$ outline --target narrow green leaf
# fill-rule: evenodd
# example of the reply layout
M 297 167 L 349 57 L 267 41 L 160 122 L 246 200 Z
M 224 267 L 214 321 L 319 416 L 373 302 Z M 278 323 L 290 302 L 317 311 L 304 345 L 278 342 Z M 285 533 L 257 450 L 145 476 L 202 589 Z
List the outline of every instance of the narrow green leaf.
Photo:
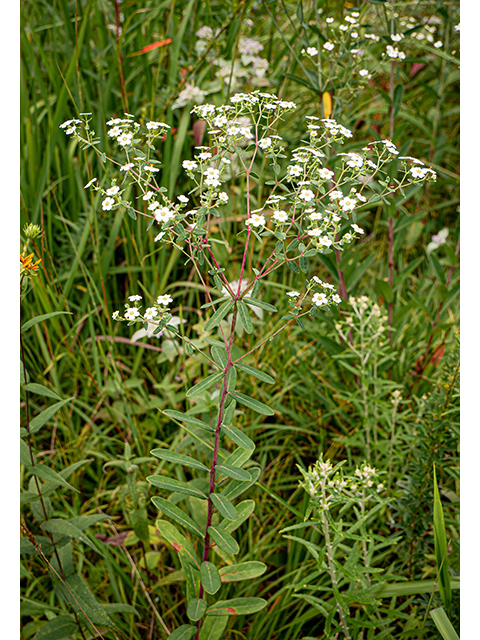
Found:
M 438 607 L 440 608 L 433 609 L 430 614 L 435 624 L 443 639 L 444 640 L 460 640 L 458 635 L 456 632 L 445 611 L 442 607 Z
M 268 567 L 264 563 L 256 561 L 249 561 L 247 562 L 241 563 L 234 565 L 228 565 L 221 568 L 219 572 L 222 583 L 246 580 L 258 577 L 264 574 Z
M 248 598 L 237 598 L 216 602 L 207 609 L 206 615 L 244 615 L 254 613 L 259 611 L 265 607 L 267 603 L 267 601 L 261 598 L 252 597 Z
M 185 624 L 174 630 L 170 636 L 168 636 L 169 640 L 190 640 L 194 636 L 197 631 L 197 627 L 192 625 L 187 625 Z
M 396 117 L 400 109 L 401 104 L 404 90 L 402 84 L 401 86 L 400 84 L 395 87 L 394 91 L 393 102 L 393 117 Z
M 450 577 L 448 569 L 447 540 L 442 505 L 437 483 L 435 465 L 433 468 L 434 496 L 433 515 L 434 543 L 440 594 L 444 605 L 448 610 L 451 604 L 452 598 L 450 582 Z
M 242 300 L 248 305 L 251 306 L 255 306 L 274 313 L 277 312 L 277 308 L 263 301 L 251 298 L 252 297 L 246 297 Z
M 255 445 L 253 441 L 240 430 L 232 425 L 224 425 L 222 422 L 221 428 L 228 437 L 239 446 L 245 449 L 253 451 L 255 449 Z
M 248 308 L 244 302 L 241 299 L 238 304 L 238 310 L 241 322 L 244 328 L 247 333 L 251 334 L 253 330 L 253 327 Z
M 59 315 L 71 315 L 71 312 L 57 311 L 59 312 L 54 312 L 35 317 L 28 321 L 20 328 L 23 333 L 33 326 L 38 323 Z
M 147 481 L 156 487 L 170 491 L 176 491 L 202 499 L 206 499 L 206 495 L 197 489 L 191 487 L 188 483 L 164 476 L 158 475 L 147 476 Z
M 28 383 L 30 384 L 23 385 L 23 389 L 32 393 L 43 396 L 53 398 L 60 401 L 62 400 L 54 391 L 49 389 L 43 385 L 36 383 Z
M 34 418 L 30 423 L 30 433 L 32 434 L 38 432 L 44 425 L 47 421 L 51 419 L 56 412 L 68 402 L 69 402 L 74 398 L 72 397 L 58 402 L 44 410 Z
M 210 337 L 205 337 L 204 340 L 207 343 L 213 346 L 219 347 L 220 348 L 226 351 L 226 347 L 225 343 Z
M 231 533 L 235 530 L 248 519 L 253 512 L 255 507 L 255 501 L 251 500 L 245 500 L 235 506 L 239 515 L 235 520 L 224 523 L 224 527 L 227 532 Z
M 75 620 L 72 615 L 59 615 L 49 621 L 38 630 L 33 639 L 34 640 L 62 640 L 74 634 L 79 629 Z
M 166 449 L 159 448 L 151 451 L 151 454 L 158 458 L 165 460 L 185 466 L 208 472 L 209 470 L 205 465 L 190 456 L 184 454 L 180 454 L 176 452 Z
M 215 466 L 216 471 L 220 472 L 229 477 L 237 480 L 246 481 L 250 481 L 251 477 L 248 471 L 241 469 L 238 467 L 223 464 Z
M 227 357 L 225 349 L 217 346 L 212 346 L 211 351 L 212 356 L 215 362 L 221 369 L 225 370 L 227 362 Z
M 254 451 L 244 449 L 240 447 L 234 450 L 226 459 L 222 464 L 223 465 L 232 467 L 241 468 L 251 457 Z
M 201 305 L 200 309 L 205 309 L 231 299 L 230 295 L 226 296 L 224 296 L 217 299 L 211 302 Z
M 221 549 L 227 553 L 233 554 L 237 554 L 239 551 L 239 547 L 235 539 L 221 526 L 217 525 L 218 526 L 211 526 L 207 529 L 212 539 L 218 546 Z
M 187 615 L 189 619 L 193 621 L 197 621 L 201 619 L 206 611 L 207 605 L 206 600 L 197 598 L 191 600 L 188 604 L 187 611 Z
M 186 396 L 189 397 L 202 394 L 202 393 L 224 377 L 224 372 L 218 372 L 208 376 L 203 380 L 187 391 Z
M 193 547 L 186 537 L 181 534 L 175 526 L 163 519 L 158 519 L 156 522 L 156 527 L 160 536 L 168 542 L 175 550 L 182 557 L 192 566 L 198 569 L 200 568 L 200 562 L 197 557 Z
M 231 393 L 231 392 L 235 391 L 237 380 L 237 373 L 235 368 L 234 367 L 230 367 L 227 374 L 227 391 Z
M 250 470 L 250 474 L 251 478 L 250 481 L 240 481 L 232 480 L 223 492 L 231 501 L 240 495 L 250 487 L 257 481 L 261 471 L 259 467 L 255 467 Z
M 210 616 L 205 618 L 200 631 L 199 640 L 222 640 L 225 629 L 228 623 L 228 616 Z
M 212 329 L 219 324 L 222 319 L 226 316 L 233 307 L 235 303 L 234 299 L 230 299 L 222 304 L 212 316 L 206 323 L 204 328 L 206 332 Z
M 212 432 L 216 431 L 212 427 L 201 420 L 193 416 L 174 410 L 166 410 L 162 412 L 168 416 L 178 421 L 193 425 L 207 430 Z
M 178 507 L 161 497 L 156 496 L 151 498 L 153 504 L 165 515 L 171 518 L 195 535 L 203 539 L 204 535 L 198 525 L 186 514 Z
M 218 569 L 212 562 L 204 561 L 201 566 L 200 571 L 201 580 L 204 590 L 208 593 L 212 595 L 216 593 L 220 589 L 221 585 L 221 581 Z
M 37 464 L 34 466 L 29 468 L 30 473 L 48 482 L 52 482 L 55 486 L 60 485 L 64 487 L 72 490 L 78 492 L 78 490 L 70 484 L 56 472 L 48 467 L 42 464 Z
M 40 525 L 43 530 L 52 533 L 60 535 L 64 535 L 78 540 L 100 553 L 98 550 L 83 531 L 71 523 L 69 521 L 55 518 L 56 519 L 51 519 L 44 522 Z
M 231 394 L 236 400 L 255 411 L 263 415 L 274 415 L 274 411 L 267 405 L 255 399 L 238 392 L 236 392 Z
M 82 577 L 75 573 L 69 576 L 64 580 L 56 582 L 55 589 L 59 595 L 71 605 L 74 610 L 78 612 L 82 620 L 87 619 L 97 625 L 104 625 L 110 628 L 114 627 L 113 623 L 89 589 Z
M 230 501 L 221 493 L 211 493 L 210 498 L 215 506 L 222 516 L 230 520 L 233 520 L 238 517 L 238 513 L 236 509 Z
M 271 376 L 248 365 L 240 364 L 235 364 L 234 366 L 239 369 L 255 377 L 260 380 L 268 383 L 273 384 L 275 381 Z
M 372 591 L 372 595 L 376 598 L 401 597 L 420 594 L 423 593 L 430 593 L 435 590 L 438 591 L 438 584 L 437 580 L 420 580 L 416 581 L 410 581 L 394 583 L 383 583 L 375 587 Z M 457 578 L 452 579 L 451 588 L 456 590 L 460 589 L 460 580 Z

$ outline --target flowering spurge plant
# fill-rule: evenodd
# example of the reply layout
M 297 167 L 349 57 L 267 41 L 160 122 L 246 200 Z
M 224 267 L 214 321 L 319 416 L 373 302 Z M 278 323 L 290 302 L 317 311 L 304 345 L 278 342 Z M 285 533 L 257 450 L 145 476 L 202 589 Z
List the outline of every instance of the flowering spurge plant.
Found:
M 344 637 L 348 639 L 356 637 L 360 629 L 373 627 L 384 630 L 389 622 L 377 614 L 365 616 L 366 624 L 358 609 L 378 605 L 375 596 L 381 583 L 390 577 L 374 566 L 377 552 L 396 544 L 396 538 L 387 539 L 369 530 L 369 520 L 386 506 L 385 490 L 377 470 L 365 462 L 352 473 L 345 472 L 345 460 L 335 465 L 322 457 L 306 471 L 299 466 L 303 479 L 299 484 L 308 494 L 309 502 L 303 523 L 293 525 L 282 530 L 285 538 L 303 545 L 313 559 L 313 566 L 305 565 L 306 576 L 293 585 L 298 597 L 302 598 L 324 616 L 324 638 Z M 307 530 L 317 532 L 316 536 L 307 538 Z M 350 618 L 350 607 L 355 607 L 355 614 Z
M 271 375 L 242 361 L 271 338 L 261 339 L 243 356 L 233 358 L 237 326 L 251 335 L 260 319 L 250 314 L 252 310 L 277 313 L 276 307 L 259 298 L 262 281 L 285 264 L 295 273 L 309 273 L 309 259 L 342 248 L 365 231 L 357 225 L 357 212 L 363 205 L 436 176 L 429 168 L 421 177 L 412 173 L 418 162 L 410 158 L 399 159 L 404 169 L 402 180 L 384 181 L 386 168 L 399 153 L 389 140 L 369 144 L 358 152 L 341 153 L 341 145 L 354 134 L 333 120 L 307 117 L 307 136 L 288 158 L 277 130 L 285 114 L 294 111 L 296 104 L 259 91 L 231 96 L 230 104 L 218 107 L 208 104 L 197 106 L 192 112 L 207 122 L 211 145 L 197 148 L 192 158 L 182 162 L 192 187 L 174 202 L 157 180 L 156 139 L 168 130 L 162 122 L 146 122 L 146 131 L 130 116 L 109 120 L 109 136 L 118 143 L 118 156 L 113 160 L 120 172 L 106 188 L 94 178 L 86 185 L 100 193 L 104 212 L 124 207 L 131 217 L 145 216 L 158 244 L 175 246 L 193 264 L 208 301 L 201 307 L 211 313 L 203 330 L 217 333 L 205 339 L 211 351 L 202 350 L 172 323 L 171 305 L 178 294 L 162 294 L 144 304 L 138 293 L 130 295 L 123 311 L 114 311 L 113 318 L 130 326 L 141 325 L 146 332 L 174 331 L 189 355 L 199 352 L 212 368 L 212 373 L 188 390 L 187 399 L 199 398 L 215 385 L 216 412 L 212 421 L 197 418 L 201 403 L 186 412 L 171 410 L 163 412 L 210 451 L 205 460 L 169 449 L 156 449 L 151 453 L 161 460 L 188 468 L 190 481 L 156 473 L 147 479 L 163 493 L 151 499 L 163 516 L 156 524 L 161 536 L 177 551 L 186 583 L 188 624 L 183 624 L 170 638 L 220 639 L 230 615 L 253 613 L 266 606 L 262 598 L 219 599 L 223 583 L 260 577 L 267 567 L 257 560 L 234 564 L 240 548 L 232 533 L 252 514 L 253 500 L 236 501 L 258 479 L 260 470 L 249 462 L 256 445 L 236 424 L 240 405 L 266 416 L 275 414 L 270 406 L 237 390 L 237 375 L 247 374 L 265 383 L 275 383 Z M 315 276 L 307 276 L 305 285 L 287 293 L 281 304 L 286 310 L 284 326 L 342 302 L 333 285 Z M 73 120 L 64 126 L 70 135 L 96 150 L 97 142 L 86 117 L 84 130 Z M 221 231 L 224 224 L 236 224 L 238 246 L 230 247 Z M 245 200 L 233 208 L 231 203 L 241 184 Z M 263 248 L 255 268 L 248 267 L 257 248 Z M 203 522 L 192 502 L 204 504 L 205 517 Z M 138 200 L 129 200 L 130 185 L 137 185 Z M 260 176 L 270 168 L 270 174 L 259 192 Z M 239 268 L 232 274 L 232 260 L 238 250 Z

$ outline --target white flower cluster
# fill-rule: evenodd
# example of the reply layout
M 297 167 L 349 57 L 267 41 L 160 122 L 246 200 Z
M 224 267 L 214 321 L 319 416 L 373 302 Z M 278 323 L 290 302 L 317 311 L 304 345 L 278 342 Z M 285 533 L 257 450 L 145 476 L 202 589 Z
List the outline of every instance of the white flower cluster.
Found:
M 128 297 L 129 302 L 125 303 L 125 310 L 122 317 L 119 310 L 114 311 L 112 315 L 112 319 L 118 321 L 126 321 L 132 324 L 139 322 L 152 324 L 156 327 L 152 334 L 158 334 L 171 321 L 172 317 L 169 312 L 169 305 L 173 302 L 173 298 L 168 294 L 158 296 L 156 302 L 153 306 L 147 308 L 142 312 L 142 304 L 141 306 L 142 296 L 135 294 Z

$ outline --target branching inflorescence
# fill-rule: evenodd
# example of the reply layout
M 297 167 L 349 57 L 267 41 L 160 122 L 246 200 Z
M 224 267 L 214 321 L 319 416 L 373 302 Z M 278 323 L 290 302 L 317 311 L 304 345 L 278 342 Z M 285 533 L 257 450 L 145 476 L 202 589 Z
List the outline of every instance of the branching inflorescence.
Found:
M 177 551 L 186 578 L 189 624 L 182 625 L 169 638 L 206 638 L 215 624 L 222 634 L 229 616 L 256 612 L 267 604 L 261 597 L 214 601 L 222 583 L 259 577 L 267 567 L 256 561 L 233 564 L 233 555 L 239 552 L 239 546 L 232 534 L 252 513 L 254 504 L 252 500 L 233 502 L 259 478 L 259 468 L 244 469 L 256 445 L 235 423 L 237 402 L 263 415 L 274 415 L 271 407 L 236 390 L 238 373 L 246 373 L 266 383 L 274 383 L 272 376 L 241 361 L 273 336 L 259 340 L 255 347 L 237 359 L 232 359 L 237 324 L 251 335 L 255 318 L 250 316 L 250 310 L 276 313 L 276 307 L 258 298 L 262 281 L 285 264 L 296 274 L 309 272 L 309 259 L 344 247 L 365 232 L 357 223 L 357 215 L 361 208 L 426 180 L 434 180 L 436 173 L 412 157 L 399 158 L 395 145 L 388 140 L 374 141 L 358 152 L 339 153 L 336 149 L 354 134 L 334 120 L 307 116 L 307 139 L 287 157 L 284 143 L 277 130 L 285 115 L 295 111 L 296 105 L 265 92 L 233 95 L 226 106 L 198 105 L 191 112 L 206 122 L 211 145 L 196 148 L 193 158 L 184 160 L 183 166 L 193 185 L 189 193 L 172 201 L 156 178 L 160 170 L 155 143 L 169 133 L 169 126 L 160 122 L 148 121 L 143 129 L 130 114 L 108 121 L 108 134 L 118 145 L 121 156 L 111 160 L 119 169 L 119 174 L 106 189 L 94 177 L 86 186 L 101 193 L 104 212 L 124 207 L 132 218 L 142 215 L 149 220 L 148 229 L 157 224 L 155 243 L 177 247 L 194 266 L 208 301 L 202 307 L 213 311 L 204 328 L 207 332 L 217 329 L 219 338 L 207 338 L 211 353 L 201 352 L 211 364 L 214 371 L 187 392 L 187 399 L 200 395 L 214 385 L 219 385 L 217 413 L 211 424 L 194 416 L 195 408 L 186 413 L 171 410 L 164 413 L 207 444 L 211 456 L 205 464 L 193 457 L 167 449 L 157 449 L 152 452 L 158 458 L 195 470 L 199 477 L 187 482 L 163 475 L 151 475 L 148 482 L 165 492 L 175 492 L 175 502 L 158 496 L 151 499 L 164 516 L 177 523 L 161 518 L 156 523 L 161 536 Z M 140 323 L 149 336 L 167 329 L 184 341 L 189 355 L 201 350 L 172 323 L 171 294 L 162 294 L 144 306 L 141 295 L 130 295 L 123 311 L 115 311 L 112 318 L 132 325 Z M 333 286 L 314 275 L 308 277 L 301 291 L 287 291 L 284 327 L 303 317 L 343 302 Z M 73 119 L 61 125 L 67 133 L 97 152 L 103 162 L 107 158 L 97 150 L 98 141 L 89 126 L 89 114 L 83 114 L 83 120 Z M 218 233 L 222 223 L 238 225 L 239 246 L 228 250 L 240 251 L 235 283 L 230 280 L 231 264 L 224 259 L 225 236 Z M 206 501 L 206 525 L 202 528 L 188 512 L 188 504 L 180 508 L 182 496 Z M 393 160 L 401 167 L 401 179 L 386 178 L 386 169 Z M 219 556 L 232 558 L 219 569 L 211 560 L 211 549 L 219 550 Z M 254 269 L 249 259 L 260 244 L 267 251 Z M 232 197 L 236 192 L 225 184 L 243 183 L 245 201 Z M 128 200 L 131 185 L 137 185 L 138 200 Z M 223 436 L 238 447 L 234 450 L 220 444 Z M 270 177 L 259 187 L 266 165 L 270 168 Z M 207 285 L 207 270 L 215 286 Z

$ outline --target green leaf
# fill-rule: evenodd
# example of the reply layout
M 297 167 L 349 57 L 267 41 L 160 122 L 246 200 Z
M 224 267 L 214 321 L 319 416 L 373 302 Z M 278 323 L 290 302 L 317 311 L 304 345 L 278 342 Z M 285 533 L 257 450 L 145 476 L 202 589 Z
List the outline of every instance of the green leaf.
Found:
M 235 364 L 234 366 L 239 369 L 261 380 L 270 384 L 273 384 L 275 381 L 271 376 L 248 365 L 240 364 Z
M 247 562 L 241 563 L 234 565 L 228 565 L 221 568 L 219 572 L 222 583 L 246 580 L 258 577 L 264 574 L 268 567 L 264 563 L 256 561 L 249 561 Z
M 44 522 L 40 525 L 43 530 L 55 534 L 67 536 L 78 540 L 90 547 L 99 553 L 101 553 L 90 540 L 83 531 L 68 521 L 66 520 L 54 518 L 56 519 L 51 519 Z
M 228 623 L 228 616 L 210 616 L 205 618 L 200 631 L 199 640 L 222 640 L 223 634 Z
M 230 367 L 227 374 L 227 392 L 231 392 L 235 391 L 237 380 L 237 373 L 235 368 L 234 367 Z
M 376 598 L 401 597 L 420 594 L 423 593 L 430 593 L 435 590 L 438 590 L 438 584 L 437 580 L 419 580 L 417 581 L 410 581 L 394 583 L 383 583 L 372 588 L 372 595 Z M 451 589 L 460 589 L 460 580 L 457 578 L 453 579 L 452 578 Z
M 197 489 L 191 487 L 188 483 L 164 476 L 157 475 L 147 476 L 147 481 L 156 487 L 170 491 L 176 491 L 202 499 L 207 499 L 206 495 Z
M 246 297 L 242 300 L 248 305 L 251 306 L 255 306 L 271 312 L 273 313 L 277 312 L 277 308 L 261 300 L 254 299 L 250 297 Z
M 169 461 L 174 463 L 193 468 L 203 471 L 208 472 L 209 470 L 204 464 L 198 461 L 190 456 L 182 454 L 166 449 L 159 448 L 151 451 L 152 455 L 158 458 Z
M 249 481 L 251 478 L 250 474 L 246 471 L 238 467 L 233 466 L 225 464 L 215 466 L 216 471 L 220 472 L 229 477 L 238 480 L 245 481 Z
M 194 636 L 197 631 L 197 627 L 192 625 L 182 625 L 174 631 L 170 636 L 168 636 L 169 640 L 190 640 Z
M 215 362 L 221 369 L 225 370 L 227 362 L 227 357 L 225 348 L 223 348 L 216 346 L 212 346 L 211 353 L 213 358 Z
M 235 520 L 225 523 L 224 527 L 227 532 L 231 533 L 247 520 L 249 516 L 253 513 L 255 506 L 255 501 L 251 500 L 244 500 L 236 506 L 237 511 L 239 515 Z
M 201 420 L 193 416 L 174 410 L 166 410 L 162 412 L 168 416 L 178 421 L 193 425 L 207 430 L 211 432 L 216 432 L 212 427 Z
M 231 299 L 230 295 L 226 296 L 224 296 L 217 299 L 211 302 L 201 305 L 200 309 L 205 309 Z
M 62 400 L 55 392 L 40 384 L 34 383 L 28 383 L 30 384 L 23 385 L 23 389 L 28 392 L 47 397 L 50 397 L 60 401 Z
M 433 267 L 436 276 L 439 282 L 443 283 L 444 285 L 446 281 L 443 267 L 433 253 L 429 253 L 429 259 Z
M 112 613 L 120 613 L 133 614 L 138 616 L 140 615 L 136 609 L 131 605 L 125 603 L 121 603 L 115 602 L 117 603 L 101 603 L 101 607 L 107 614 Z
M 253 325 L 249 313 L 248 308 L 245 303 L 241 300 L 238 304 L 238 310 L 239 314 L 242 324 L 245 329 L 247 333 L 251 334 L 253 330 Z
M 72 615 L 60 615 L 50 620 L 38 630 L 33 639 L 34 640 L 62 640 L 74 634 L 79 629 L 75 620 Z
M 395 118 L 399 111 L 401 104 L 403 96 L 403 86 L 401 85 L 397 85 L 394 90 L 393 103 L 393 117 Z
M 231 425 L 224 425 L 222 422 L 221 426 L 221 430 L 234 442 L 240 447 L 249 450 L 253 451 L 255 449 L 255 445 L 253 441 L 239 429 Z
M 237 554 L 239 551 L 239 547 L 235 539 L 221 526 L 217 525 L 218 526 L 211 526 L 207 529 L 213 541 L 217 544 L 219 548 L 227 553 L 233 554 Z
M 236 392 L 231 394 L 236 400 L 255 411 L 263 415 L 274 415 L 274 411 L 267 405 L 255 399 L 238 392 Z
M 187 611 L 187 615 L 190 620 L 195 621 L 200 620 L 203 616 L 206 610 L 207 604 L 206 600 L 197 598 L 191 600 L 188 604 Z
M 203 539 L 204 535 L 196 523 L 186 514 L 180 508 L 161 497 L 156 496 L 151 498 L 153 504 L 165 515 L 171 518 L 195 535 Z
M 52 418 L 55 413 L 68 402 L 69 402 L 74 398 L 72 397 L 61 401 L 49 407 L 36 416 L 30 423 L 30 433 L 32 434 L 38 432 L 50 418 Z
M 72 315 L 71 312 L 64 312 L 60 311 L 58 312 L 54 312 L 38 316 L 28 321 L 20 328 L 23 333 L 33 326 L 38 323 L 59 315 Z
M 212 562 L 204 561 L 201 566 L 200 570 L 201 582 L 205 591 L 209 594 L 213 595 L 220 589 L 221 585 L 221 581 L 218 569 Z
M 163 519 L 158 519 L 156 522 L 156 527 L 160 536 L 168 542 L 182 558 L 184 558 L 189 564 L 198 569 L 200 568 L 200 562 L 197 557 L 193 547 L 186 537 L 181 534 L 175 526 Z
M 209 331 L 219 324 L 222 319 L 226 316 L 233 307 L 235 302 L 232 298 L 228 301 L 223 303 L 211 317 L 206 323 L 204 327 L 205 331 Z
M 437 485 L 435 464 L 433 470 L 434 493 L 433 516 L 434 540 L 435 552 L 440 593 L 444 605 L 448 610 L 451 605 L 452 598 L 450 582 L 450 577 L 448 569 L 447 540 L 442 505 Z
M 445 611 L 441 606 L 431 611 L 430 614 L 435 624 L 443 639 L 444 640 L 460 640 L 459 637 L 449 619 Z
M 230 520 L 233 520 L 238 517 L 238 513 L 236 509 L 230 501 L 221 493 L 211 493 L 210 498 L 215 506 L 222 516 Z
M 186 396 L 189 397 L 202 394 L 206 390 L 214 384 L 224 378 L 224 372 L 218 372 L 208 376 L 203 380 L 187 391 Z
M 114 627 L 113 623 L 89 589 L 82 578 L 77 574 L 72 574 L 64 580 L 56 582 L 56 590 L 72 607 L 79 615 L 82 620 L 86 620 L 97 625 L 104 625 L 110 628 Z
M 56 485 L 60 485 L 77 492 L 79 492 L 76 488 L 71 485 L 61 476 L 56 472 L 48 467 L 42 464 L 37 464 L 34 466 L 29 468 L 30 473 L 48 482 L 52 482 Z
M 224 493 L 231 501 L 240 495 L 257 481 L 261 471 L 259 467 L 255 467 L 250 470 L 251 479 L 248 481 L 240 481 L 232 480 L 228 487 L 224 489 Z
M 375 287 L 379 294 L 384 298 L 387 303 L 393 302 L 394 298 L 393 291 L 389 283 L 383 280 L 376 278 L 375 283 Z
M 265 607 L 268 602 L 262 598 L 252 597 L 250 598 L 236 598 L 217 602 L 208 608 L 205 615 L 244 615 L 254 613 L 259 611 Z

